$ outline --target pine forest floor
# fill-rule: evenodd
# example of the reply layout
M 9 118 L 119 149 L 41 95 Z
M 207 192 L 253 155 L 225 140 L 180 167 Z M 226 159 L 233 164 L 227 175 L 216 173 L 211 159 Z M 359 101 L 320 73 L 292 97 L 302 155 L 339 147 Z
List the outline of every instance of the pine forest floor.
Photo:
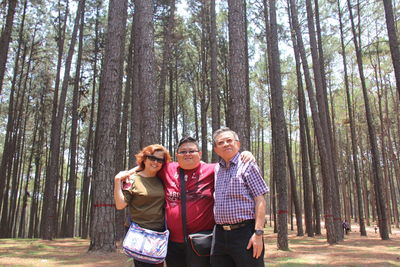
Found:
M 276 240 L 277 235 L 273 233 L 272 228 L 267 227 L 265 237 L 266 245 L 265 266 L 291 266 L 295 267 L 306 266 L 400 266 L 400 229 L 392 228 L 392 233 L 389 241 L 382 241 L 372 227 L 367 227 L 368 237 L 361 237 L 358 231 L 358 225 L 352 224 L 352 231 L 338 244 L 329 246 L 324 235 L 312 238 L 304 236 L 300 237 L 296 236 L 296 232 L 290 231 L 289 238 L 289 251 L 277 251 Z M 74 238 L 67 238 L 48 241 L 37 239 L 0 239 L 0 266 L 38 266 L 42 267 L 51 266 L 99 267 L 108 266 L 132 266 L 132 261 L 125 256 L 120 249 L 113 253 L 102 254 L 98 253 L 88 253 L 89 240 Z

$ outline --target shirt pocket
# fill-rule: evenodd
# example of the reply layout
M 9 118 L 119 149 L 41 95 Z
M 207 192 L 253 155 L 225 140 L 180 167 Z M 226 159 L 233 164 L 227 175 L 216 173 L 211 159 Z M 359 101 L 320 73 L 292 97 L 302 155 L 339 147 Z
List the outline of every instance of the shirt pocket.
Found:
M 238 175 L 240 176 L 236 176 L 231 179 L 229 185 L 229 195 L 234 198 L 241 199 L 242 199 L 246 189 L 246 185 L 242 175 Z

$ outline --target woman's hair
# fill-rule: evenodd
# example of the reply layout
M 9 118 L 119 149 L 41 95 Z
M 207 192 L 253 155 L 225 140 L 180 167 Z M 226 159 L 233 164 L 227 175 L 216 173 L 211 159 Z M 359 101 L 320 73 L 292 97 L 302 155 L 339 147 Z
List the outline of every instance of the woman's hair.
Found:
M 169 151 L 163 146 L 159 144 L 152 144 L 154 145 L 150 145 L 142 149 L 140 152 L 135 155 L 137 166 L 138 164 L 138 170 L 136 171 L 144 170 L 145 167 L 144 162 L 147 156 L 153 155 L 156 151 L 159 151 L 164 152 L 164 163 L 169 162 L 171 161 L 171 157 Z

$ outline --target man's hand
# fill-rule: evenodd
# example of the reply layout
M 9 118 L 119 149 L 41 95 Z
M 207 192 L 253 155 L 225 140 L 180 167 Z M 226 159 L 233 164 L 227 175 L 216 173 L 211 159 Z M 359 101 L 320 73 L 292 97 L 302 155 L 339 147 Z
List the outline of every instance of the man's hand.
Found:
M 248 243 L 248 245 L 246 249 L 249 250 L 252 246 L 253 248 L 253 257 L 255 258 L 259 258 L 262 252 L 263 248 L 263 236 L 258 236 L 254 234 L 253 234 L 250 239 Z
M 253 154 L 249 151 L 243 151 L 242 153 L 241 151 L 240 157 L 241 159 L 244 163 L 249 162 L 255 162 L 256 160 Z

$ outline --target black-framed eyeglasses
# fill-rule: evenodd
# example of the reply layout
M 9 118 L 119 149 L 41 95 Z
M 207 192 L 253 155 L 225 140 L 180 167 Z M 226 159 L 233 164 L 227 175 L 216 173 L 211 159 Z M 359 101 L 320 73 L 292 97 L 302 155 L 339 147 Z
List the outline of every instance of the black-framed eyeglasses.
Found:
M 157 162 L 162 164 L 166 161 L 165 160 L 164 158 L 159 158 L 155 156 L 151 155 L 146 155 L 146 158 L 150 160 L 150 161 Z
M 190 154 L 191 155 L 200 151 L 196 150 L 190 150 L 186 151 L 185 150 L 177 152 L 177 153 L 181 155 L 185 155 Z

